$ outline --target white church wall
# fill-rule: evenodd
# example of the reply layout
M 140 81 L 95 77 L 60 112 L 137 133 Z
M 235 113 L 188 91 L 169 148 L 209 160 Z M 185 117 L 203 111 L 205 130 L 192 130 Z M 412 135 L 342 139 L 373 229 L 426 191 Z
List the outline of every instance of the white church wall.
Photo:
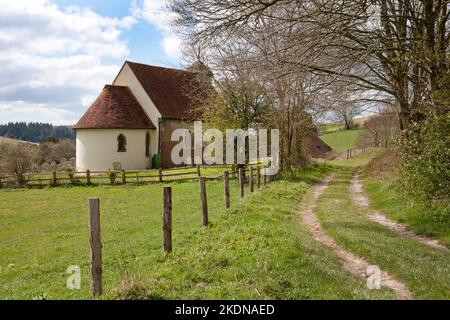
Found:
M 132 71 L 128 64 L 125 64 L 124 66 L 113 83 L 113 85 L 128 86 L 151 120 L 157 129 L 156 128 L 156 132 L 158 131 L 158 121 L 161 115 L 152 101 L 145 91 L 141 84 Z M 156 143 L 152 145 L 152 154 L 156 154 L 158 151 L 157 146 L 159 145 Z M 156 139 L 158 139 L 158 135 L 156 134 Z
M 123 169 L 128 170 L 140 170 L 147 169 L 151 163 L 151 156 L 155 153 L 157 140 L 157 134 L 155 129 L 150 130 L 142 129 L 78 129 L 76 132 L 76 166 L 78 171 L 95 170 L 104 170 L 113 169 L 113 162 L 118 160 L 121 164 Z M 122 133 L 126 138 L 126 152 L 118 152 L 118 142 L 117 138 Z M 150 131 L 151 141 L 151 153 L 150 157 L 146 157 L 145 153 L 146 133 Z

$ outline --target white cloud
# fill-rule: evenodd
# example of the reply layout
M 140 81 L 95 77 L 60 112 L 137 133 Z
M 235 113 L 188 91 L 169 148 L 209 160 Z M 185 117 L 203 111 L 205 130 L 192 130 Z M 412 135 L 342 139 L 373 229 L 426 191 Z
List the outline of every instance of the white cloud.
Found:
M 144 0 L 141 8 L 139 14 L 144 19 L 151 24 L 157 28 L 162 32 L 162 38 L 161 44 L 166 55 L 171 59 L 180 60 L 181 56 L 181 46 L 182 42 L 180 38 L 172 31 L 170 24 L 175 18 L 174 14 L 168 11 L 167 8 L 168 0 Z
M 120 67 L 121 60 L 129 54 L 128 46 L 120 38 L 121 32 L 130 28 L 137 22 L 138 17 L 134 14 L 122 19 L 101 16 L 89 9 L 73 6 L 66 8 L 60 8 L 51 0 L 0 0 L 0 93 L 0 122 L 17 120 L 26 121 L 52 121 L 56 123 L 72 123 L 77 120 L 85 109 L 100 91 L 105 83 L 110 83 Z M 118 64 L 104 63 L 105 59 L 118 61 Z
M 162 43 L 165 54 L 169 57 L 173 59 L 179 59 L 181 55 L 180 52 L 181 45 L 181 41 L 177 36 L 171 35 L 167 35 L 163 37 Z
M 5 101 L 0 101 L 0 114 L 9 121 L 16 122 L 14 121 L 20 122 L 24 121 L 31 122 L 43 122 L 47 123 L 49 122 L 64 125 L 72 125 L 79 116 L 76 112 L 71 111 L 70 105 L 67 105 L 66 108 L 62 108 L 52 107 L 46 104 L 38 104 L 20 101 L 9 102 Z

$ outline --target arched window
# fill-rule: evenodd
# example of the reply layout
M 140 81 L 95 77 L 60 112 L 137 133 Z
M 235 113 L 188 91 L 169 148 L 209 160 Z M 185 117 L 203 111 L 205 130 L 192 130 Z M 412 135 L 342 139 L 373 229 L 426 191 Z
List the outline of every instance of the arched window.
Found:
M 126 137 L 122 134 L 121 134 L 117 137 L 118 145 L 118 152 L 126 152 L 126 143 L 127 145 Z
M 148 132 L 146 133 L 145 146 L 145 155 L 146 157 L 150 157 L 150 151 L 151 139 L 150 132 Z

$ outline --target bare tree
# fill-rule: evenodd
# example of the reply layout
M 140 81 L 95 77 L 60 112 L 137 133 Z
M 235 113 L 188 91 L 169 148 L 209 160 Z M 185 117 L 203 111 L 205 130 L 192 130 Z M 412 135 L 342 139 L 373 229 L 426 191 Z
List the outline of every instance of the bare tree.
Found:
M 18 184 L 23 186 L 25 182 L 25 178 L 24 174 L 31 171 L 31 170 L 36 164 L 39 158 L 38 148 L 34 146 L 28 144 L 22 143 L 2 143 L 0 146 L 0 163 L 3 168 L 7 173 L 12 175 L 16 175 Z
M 49 161 L 58 161 L 63 158 L 68 160 L 73 157 L 75 157 L 76 152 L 75 145 L 69 140 L 62 140 L 64 141 L 46 142 L 42 143 L 39 145 L 41 161 L 51 162 Z
M 386 113 L 373 116 L 364 122 L 363 126 L 365 130 L 363 134 L 360 139 L 362 144 L 368 146 L 376 146 L 388 148 L 392 140 L 397 136 L 399 132 L 398 120 L 396 114 L 391 112 L 386 112 Z
M 240 67 L 245 68 L 264 63 L 268 74 L 274 77 L 306 71 L 323 77 L 325 83 L 340 82 L 358 86 L 363 93 L 360 98 L 372 102 L 393 103 L 396 107 L 401 128 L 405 128 L 411 121 L 419 119 L 428 111 L 444 113 L 449 110 L 448 100 L 439 97 L 448 97 L 449 77 L 448 51 L 449 45 L 449 0 L 266 0 L 262 1 L 244 0 L 237 1 L 219 0 L 172 0 L 171 9 L 179 15 L 178 25 L 183 26 L 190 40 L 203 43 L 217 58 L 224 54 L 224 45 L 228 46 L 225 57 L 244 49 L 248 51 L 248 62 Z M 265 39 L 276 37 L 276 46 L 267 46 Z

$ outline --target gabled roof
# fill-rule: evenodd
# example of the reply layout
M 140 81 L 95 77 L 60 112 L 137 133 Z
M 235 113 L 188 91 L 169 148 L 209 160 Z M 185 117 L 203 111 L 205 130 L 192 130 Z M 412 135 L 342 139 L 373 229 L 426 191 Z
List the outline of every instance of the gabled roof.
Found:
M 106 85 L 100 95 L 92 105 L 74 127 L 74 129 L 154 129 L 155 127 L 142 108 L 128 87 L 111 85 Z
M 195 108 L 205 99 L 212 88 L 212 84 L 201 80 L 198 73 L 189 71 L 162 67 L 158 67 L 127 61 L 126 62 L 150 98 L 153 102 L 163 118 L 181 119 L 190 120 L 199 120 L 200 116 L 194 112 Z
M 317 134 L 313 133 L 310 136 L 310 141 L 311 153 L 312 157 L 317 158 L 324 157 L 328 152 L 332 151 L 332 148 L 321 139 Z

